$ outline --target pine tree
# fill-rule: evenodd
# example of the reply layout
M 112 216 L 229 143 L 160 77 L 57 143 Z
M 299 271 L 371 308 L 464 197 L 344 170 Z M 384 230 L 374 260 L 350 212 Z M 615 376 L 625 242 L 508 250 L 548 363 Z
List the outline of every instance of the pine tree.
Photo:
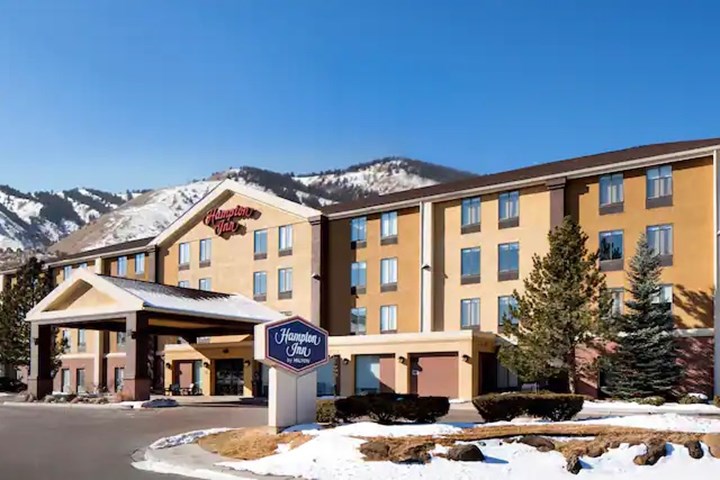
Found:
M 533 257 L 533 269 L 524 282 L 523 294 L 514 291 L 515 306 L 511 308 L 511 317 L 517 319 L 516 325 L 507 318 L 503 323 L 503 333 L 512 340 L 500 348 L 499 357 L 501 363 L 517 373 L 523 381 L 540 381 L 563 375 L 567 376 L 569 392 L 575 392 L 579 373 L 586 366 L 578 364 L 576 350 L 583 345 L 590 347 L 604 334 L 604 320 L 611 308 L 611 298 L 605 284 L 605 276 L 598 271 L 598 253 L 590 253 L 586 246 L 588 237 L 574 220 L 567 216 L 561 225 L 555 228 L 548 234 L 549 252 L 541 258 L 537 253 Z
M 44 268 L 44 263 L 32 256 L 18 271 L 15 281 L 5 288 L 0 296 L 0 364 L 12 365 L 16 367 L 30 367 L 30 324 L 24 320 L 28 312 L 52 290 L 51 280 Z M 59 356 L 66 347 L 65 342 L 59 338 L 53 345 L 51 356 L 54 374 L 60 366 Z M 58 338 L 57 331 L 53 329 L 53 338 Z
M 669 303 L 659 302 L 661 291 L 660 278 L 662 269 L 658 255 L 654 253 L 643 234 L 638 240 L 636 252 L 630 263 L 629 279 L 631 299 L 625 302 L 626 312 L 613 317 L 613 337 L 616 347 L 607 359 L 606 365 L 607 385 L 606 392 L 613 396 L 623 398 L 642 397 L 654 395 L 667 396 L 678 383 L 681 373 L 681 368 L 677 361 L 677 349 L 676 340 L 673 335 L 674 321 Z

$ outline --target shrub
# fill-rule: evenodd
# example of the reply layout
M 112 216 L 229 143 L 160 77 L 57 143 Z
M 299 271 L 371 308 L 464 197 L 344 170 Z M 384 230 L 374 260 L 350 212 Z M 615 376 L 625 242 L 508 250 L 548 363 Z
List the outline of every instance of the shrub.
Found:
M 449 402 L 447 397 L 420 397 L 414 394 L 377 393 L 379 394 L 358 395 L 336 400 L 335 402 L 336 418 L 347 421 L 366 416 L 375 421 L 382 424 L 389 424 L 402 419 L 420 423 L 435 422 L 438 418 L 447 414 L 449 410 Z
M 569 420 L 582 410 L 584 399 L 583 395 L 567 394 L 509 393 L 505 394 L 489 394 L 480 396 L 473 399 L 473 404 L 479 413 L 487 422 L 508 421 L 519 416 L 525 415 L 555 421 Z
M 708 402 L 700 396 L 696 395 L 690 395 L 688 394 L 683 396 L 678 399 L 678 403 L 681 404 L 689 405 L 694 404 L 705 404 Z
M 659 406 L 663 405 L 665 402 L 665 398 L 658 396 L 648 396 L 648 397 L 633 399 L 632 401 L 636 403 L 644 405 Z
M 335 400 L 321 400 L 317 402 L 316 415 L 316 422 L 321 423 L 333 423 L 336 421 L 336 417 Z
M 720 395 L 715 395 L 713 401 L 714 406 L 720 408 Z

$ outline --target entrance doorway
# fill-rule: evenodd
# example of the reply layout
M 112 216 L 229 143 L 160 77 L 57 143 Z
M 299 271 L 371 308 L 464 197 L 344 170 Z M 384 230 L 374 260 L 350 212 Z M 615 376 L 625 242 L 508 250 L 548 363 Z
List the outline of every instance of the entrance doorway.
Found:
M 242 395 L 244 384 L 244 364 L 243 359 L 224 359 L 215 361 L 215 395 Z

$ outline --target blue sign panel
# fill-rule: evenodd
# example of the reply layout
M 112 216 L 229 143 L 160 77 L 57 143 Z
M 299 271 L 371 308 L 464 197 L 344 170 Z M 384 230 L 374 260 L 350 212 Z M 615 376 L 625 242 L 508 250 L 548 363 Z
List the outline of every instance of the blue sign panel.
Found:
M 323 365 L 328 362 L 328 332 L 299 317 L 295 317 L 266 326 L 266 358 L 275 363 L 277 367 L 283 368 L 293 373 L 301 373 Z

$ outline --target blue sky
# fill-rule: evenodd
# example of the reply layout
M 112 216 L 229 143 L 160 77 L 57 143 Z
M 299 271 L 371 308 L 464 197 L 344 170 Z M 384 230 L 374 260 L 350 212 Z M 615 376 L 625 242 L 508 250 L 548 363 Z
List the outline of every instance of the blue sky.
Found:
M 153 1 L 0 0 L 0 182 L 25 190 L 70 188 L 84 185 L 114 190 L 154 187 L 184 182 L 228 167 L 247 164 L 280 171 L 308 171 L 339 167 L 388 155 L 403 155 L 482 173 L 641 144 L 720 135 L 720 74 L 717 2 L 613 1 L 485 1 L 365 0 Z

